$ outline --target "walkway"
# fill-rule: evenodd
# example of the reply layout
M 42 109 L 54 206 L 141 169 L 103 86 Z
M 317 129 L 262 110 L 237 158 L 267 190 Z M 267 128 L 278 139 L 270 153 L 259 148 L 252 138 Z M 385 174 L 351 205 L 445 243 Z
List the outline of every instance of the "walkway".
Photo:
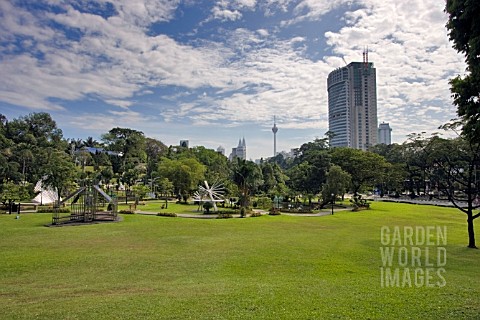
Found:
M 411 204 L 426 205 L 430 205 L 446 207 L 454 207 L 454 206 L 450 201 L 446 200 L 442 200 L 434 199 L 430 200 L 424 199 L 420 199 L 398 198 L 382 197 L 374 196 L 376 197 L 368 198 L 369 199 L 376 201 L 387 202 L 406 203 Z M 467 202 L 459 202 L 460 206 L 463 207 L 467 207 Z

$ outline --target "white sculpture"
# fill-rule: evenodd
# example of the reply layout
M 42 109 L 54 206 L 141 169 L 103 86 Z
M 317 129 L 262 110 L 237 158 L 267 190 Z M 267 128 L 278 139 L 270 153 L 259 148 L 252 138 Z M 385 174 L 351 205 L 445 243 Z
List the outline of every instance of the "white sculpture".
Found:
M 223 196 L 224 192 L 223 185 L 219 183 L 215 183 L 210 187 L 207 181 L 204 181 L 204 186 L 199 185 L 199 189 L 195 193 L 193 197 L 195 201 L 199 201 L 199 209 L 206 198 L 208 202 L 212 202 L 214 210 L 214 212 L 218 211 L 216 204 L 218 202 L 224 202 Z

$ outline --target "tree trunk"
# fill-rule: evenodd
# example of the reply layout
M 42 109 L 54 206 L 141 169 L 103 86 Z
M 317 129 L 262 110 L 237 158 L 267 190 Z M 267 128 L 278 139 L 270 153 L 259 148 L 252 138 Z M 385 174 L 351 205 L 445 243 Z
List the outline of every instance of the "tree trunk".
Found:
M 468 230 L 469 243 L 468 246 L 470 248 L 477 248 L 475 244 L 474 224 L 474 220 L 472 217 L 472 213 L 470 212 L 469 211 L 467 220 Z

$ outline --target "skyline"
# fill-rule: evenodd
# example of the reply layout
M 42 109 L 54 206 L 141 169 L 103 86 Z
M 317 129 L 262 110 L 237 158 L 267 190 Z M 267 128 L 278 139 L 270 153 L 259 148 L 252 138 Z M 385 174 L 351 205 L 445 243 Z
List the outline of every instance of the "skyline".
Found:
M 275 115 L 278 128 L 277 152 L 288 151 L 325 134 L 328 129 L 327 77 L 330 72 L 351 62 L 361 62 L 363 49 L 368 45 L 369 59 L 377 70 L 378 123 L 389 122 L 392 128 L 392 142 L 402 143 L 411 132 L 437 132 L 436 128 L 455 116 L 447 80 L 465 71 L 464 58 L 451 48 L 445 27 L 447 16 L 443 11 L 444 3 L 433 0 L 396 2 L 392 0 L 332 1 L 297 0 L 173 1 L 61 1 L 41 0 L 32 4 L 16 1 L 0 1 L 0 112 L 10 120 L 34 112 L 49 112 L 66 138 L 98 138 L 114 127 L 126 127 L 138 130 L 169 145 L 178 145 L 180 140 L 189 140 L 191 146 L 201 145 L 215 150 L 219 145 L 229 151 L 241 136 L 247 141 L 247 159 L 270 158 L 273 149 L 272 124 Z

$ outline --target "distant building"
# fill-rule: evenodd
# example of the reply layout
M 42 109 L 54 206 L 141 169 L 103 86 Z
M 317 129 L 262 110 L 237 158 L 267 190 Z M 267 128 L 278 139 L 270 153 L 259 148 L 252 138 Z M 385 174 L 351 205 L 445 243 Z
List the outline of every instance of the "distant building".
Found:
M 185 148 L 189 148 L 189 140 L 180 140 L 180 142 L 179 146 Z
M 388 123 L 386 123 L 382 122 L 379 126 L 378 131 L 378 142 L 379 144 L 383 144 L 390 145 L 391 143 L 391 132 L 392 130 Z
M 349 147 L 357 149 L 367 150 L 369 146 L 377 144 L 377 107 L 376 84 L 376 70 L 372 63 L 368 63 L 368 52 L 364 52 L 364 62 L 353 62 L 344 67 L 332 71 L 328 76 L 327 83 L 328 92 L 329 132 L 333 134 L 330 139 L 330 145 L 334 147 Z
M 225 155 L 225 148 L 224 148 L 221 146 L 220 145 L 217 149 L 217 153 L 219 153 L 223 155 Z
M 243 160 L 246 160 L 246 147 L 245 138 L 241 139 L 239 139 L 239 142 L 237 147 L 236 148 L 232 148 L 232 152 L 229 157 L 230 161 L 231 161 L 235 158 L 239 158 Z

